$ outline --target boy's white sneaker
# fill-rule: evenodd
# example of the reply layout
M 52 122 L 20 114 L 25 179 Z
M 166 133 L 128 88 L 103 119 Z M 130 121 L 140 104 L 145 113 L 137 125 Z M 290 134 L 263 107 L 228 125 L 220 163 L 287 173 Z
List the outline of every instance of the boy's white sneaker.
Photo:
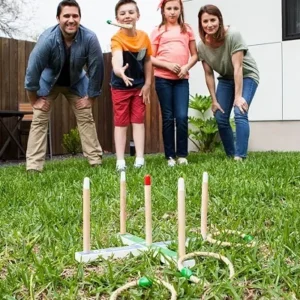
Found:
M 134 164 L 135 169 L 136 168 L 140 168 L 144 166 L 145 162 L 144 158 L 142 157 L 136 157 Z
M 116 170 L 120 172 L 123 171 L 125 171 L 126 167 L 126 164 L 124 159 L 122 160 L 117 160 L 116 165 Z
M 178 157 L 177 163 L 180 165 L 187 165 L 188 164 L 188 160 L 186 158 L 182 157 L 180 157 L 179 159 Z
M 168 161 L 168 166 L 170 167 L 174 167 L 176 164 L 176 162 L 171 156 Z

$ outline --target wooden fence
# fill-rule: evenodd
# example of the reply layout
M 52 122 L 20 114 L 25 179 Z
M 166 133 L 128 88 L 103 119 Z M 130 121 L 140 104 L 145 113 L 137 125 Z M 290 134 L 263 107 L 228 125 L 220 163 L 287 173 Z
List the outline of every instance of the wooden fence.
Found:
M 29 55 L 36 43 L 4 38 L 0 38 L 0 110 L 18 110 L 18 103 L 28 102 L 25 92 L 24 85 L 24 79 Z M 93 108 L 94 117 L 97 129 L 99 140 L 104 151 L 111 152 L 115 152 L 113 133 L 113 115 L 109 82 L 111 71 L 111 53 L 104 53 L 105 71 L 105 75 L 101 95 L 97 100 Z M 63 134 L 68 133 L 72 128 L 76 127 L 76 120 L 67 101 L 63 97 L 56 99 L 51 116 L 53 155 L 59 155 L 65 153 L 62 144 L 62 140 Z M 145 127 L 146 131 L 145 153 L 157 153 L 163 151 L 163 147 L 161 131 L 162 124 L 160 115 L 160 111 L 155 91 L 152 86 L 151 95 L 151 104 L 147 106 L 146 113 Z M 8 159 L 13 159 L 17 157 L 17 147 L 11 142 L 3 158 Z M 5 130 L 0 125 L 0 146 L 3 144 L 7 137 Z M 13 120 L 7 120 L 6 123 L 10 128 L 14 124 Z M 128 142 L 131 137 L 131 129 L 128 132 Z M 126 150 L 129 153 L 129 141 Z M 26 149 L 26 140 L 24 144 Z

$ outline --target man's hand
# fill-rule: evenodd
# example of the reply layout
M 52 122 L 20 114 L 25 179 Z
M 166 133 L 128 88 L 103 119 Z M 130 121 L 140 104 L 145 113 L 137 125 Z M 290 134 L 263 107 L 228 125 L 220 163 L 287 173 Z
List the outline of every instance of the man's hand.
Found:
M 150 101 L 150 85 L 145 84 L 142 88 L 140 93 L 139 96 L 143 96 L 143 103 L 146 104 L 148 103 L 149 105 Z
M 86 96 L 82 98 L 81 98 L 75 102 L 75 108 L 79 110 L 81 109 L 85 109 L 90 108 L 92 107 L 93 101 L 92 99 Z
M 235 97 L 234 103 L 233 105 L 239 108 L 242 114 L 243 114 L 248 111 L 248 105 L 246 101 L 243 97 L 237 97 L 236 99 Z
M 37 110 L 42 110 L 40 111 L 48 112 L 50 109 L 50 104 L 48 100 L 44 97 L 39 97 L 32 105 L 33 108 Z
M 122 79 L 124 82 L 126 86 L 132 86 L 132 81 L 134 81 L 134 79 L 132 78 L 127 77 L 125 74 L 126 69 L 130 66 L 129 65 L 127 62 L 126 65 L 118 69 L 115 73 L 118 77 L 122 78 Z

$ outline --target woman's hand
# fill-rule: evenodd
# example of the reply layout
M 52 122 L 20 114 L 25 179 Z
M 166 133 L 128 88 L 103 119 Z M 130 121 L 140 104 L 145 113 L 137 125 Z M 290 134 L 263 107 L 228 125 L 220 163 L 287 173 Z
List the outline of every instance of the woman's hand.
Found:
M 240 96 L 240 97 L 235 98 L 234 103 L 233 105 L 239 108 L 242 114 L 243 112 L 243 114 L 248 111 L 248 105 L 246 101 L 243 97 Z
M 212 103 L 212 107 L 211 108 L 214 115 L 218 109 L 219 110 L 223 113 L 224 113 L 224 111 L 220 105 L 217 101 L 213 101 Z

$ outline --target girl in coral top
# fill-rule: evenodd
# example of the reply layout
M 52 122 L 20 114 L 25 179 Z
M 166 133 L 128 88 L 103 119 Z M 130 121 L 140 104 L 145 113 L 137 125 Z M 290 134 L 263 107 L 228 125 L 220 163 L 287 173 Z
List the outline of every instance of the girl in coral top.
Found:
M 160 104 L 162 114 L 163 126 L 163 136 L 165 156 L 168 161 L 168 165 L 172 167 L 176 165 L 176 157 L 178 164 L 187 164 L 188 162 L 186 158 L 188 154 L 188 116 L 189 94 L 189 69 L 194 66 L 197 61 L 197 51 L 194 33 L 189 25 L 184 22 L 183 4 L 181 0 L 162 0 L 159 5 L 162 17 L 160 25 L 155 28 L 151 34 L 152 54 L 151 60 L 154 67 L 155 85 L 157 94 Z M 175 123 L 176 125 L 176 148 L 175 145 Z

